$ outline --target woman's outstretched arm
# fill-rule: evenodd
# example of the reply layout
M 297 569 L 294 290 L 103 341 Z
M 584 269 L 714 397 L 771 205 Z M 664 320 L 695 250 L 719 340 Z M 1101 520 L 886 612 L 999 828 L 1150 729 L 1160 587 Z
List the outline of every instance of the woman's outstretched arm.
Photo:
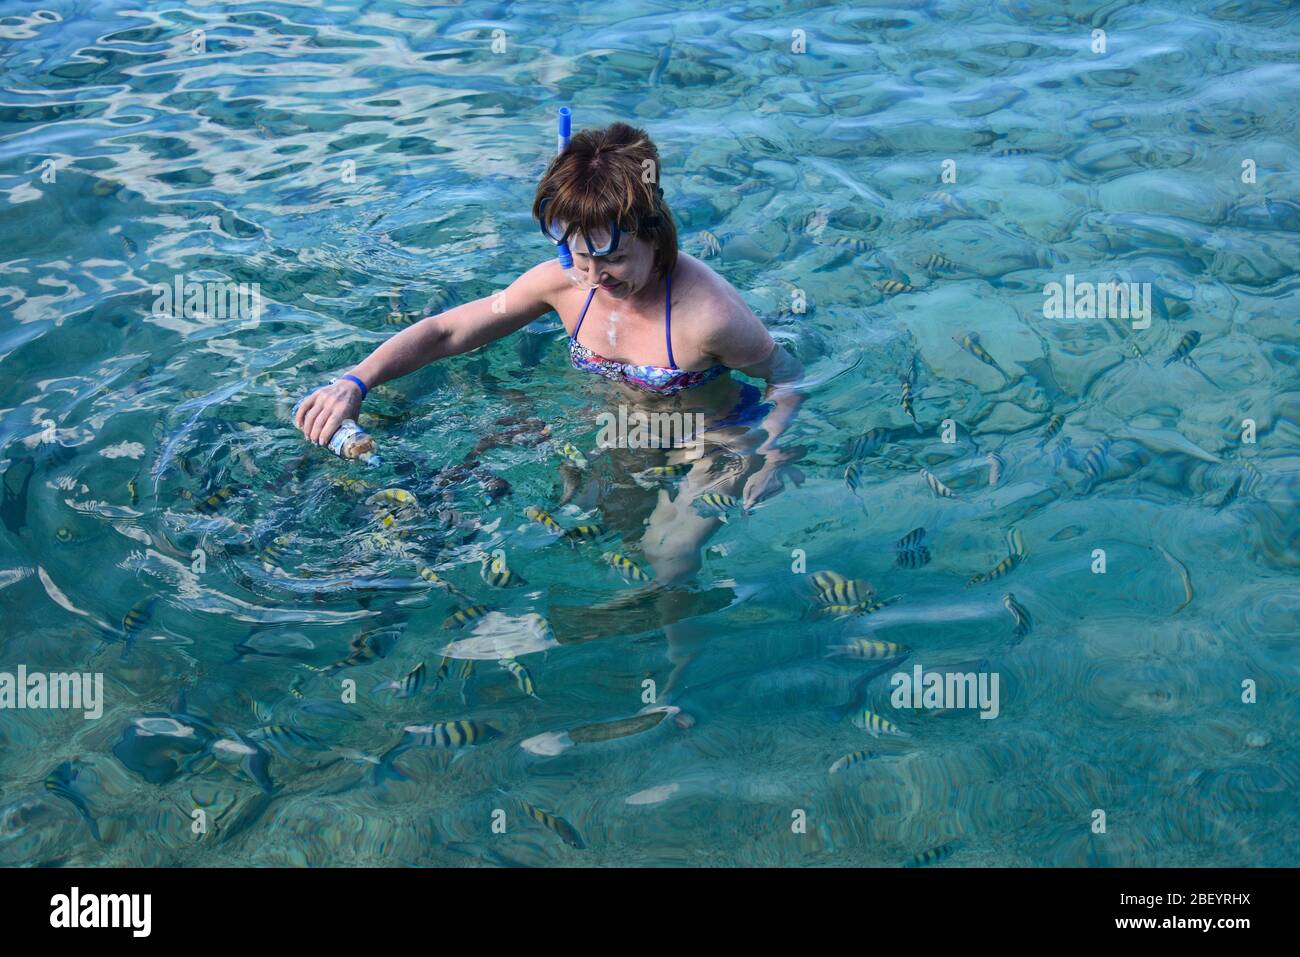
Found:
M 436 360 L 466 353 L 514 332 L 551 310 L 559 292 L 571 286 L 557 262 L 552 259 L 529 270 L 503 291 L 423 319 L 389 338 L 349 372 L 371 388 L 415 371 Z M 310 441 L 326 445 L 344 419 L 355 419 L 361 407 L 361 388 L 347 380 L 339 380 L 312 393 L 299 407 L 294 423 Z

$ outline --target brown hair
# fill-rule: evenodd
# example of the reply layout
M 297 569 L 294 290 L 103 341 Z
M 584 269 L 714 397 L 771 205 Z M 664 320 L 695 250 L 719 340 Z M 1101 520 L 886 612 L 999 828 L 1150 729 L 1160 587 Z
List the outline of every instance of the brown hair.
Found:
M 673 217 L 658 185 L 660 165 L 658 150 L 645 131 L 618 121 L 602 129 L 584 130 L 573 135 L 568 147 L 552 161 L 537 187 L 532 210 L 533 218 L 540 219 L 542 201 L 549 198 L 547 217 L 574 224 L 578 233 L 603 232 L 613 220 L 622 232 L 650 242 L 654 247 L 654 267 L 661 275 L 673 269 L 678 255 L 678 239 Z

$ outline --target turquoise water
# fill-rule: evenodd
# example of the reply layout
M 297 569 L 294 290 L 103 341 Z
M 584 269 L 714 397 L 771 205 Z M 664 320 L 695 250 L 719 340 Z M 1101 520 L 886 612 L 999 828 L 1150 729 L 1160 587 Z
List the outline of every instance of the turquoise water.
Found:
M 1065 3 L 582 5 L 560 18 L 551 4 L 165 4 L 152 13 L 112 1 L 9 8 L 0 20 L 0 251 L 0 465 L 6 490 L 0 539 L 0 670 L 102 672 L 103 717 L 67 710 L 0 711 L 0 861 L 5 864 L 896 865 L 948 844 L 947 866 L 1294 865 L 1297 847 L 1297 234 L 1300 224 L 1294 109 L 1300 89 L 1298 17 L 1288 3 Z M 556 320 L 375 390 L 366 406 L 385 464 L 371 471 L 307 446 L 287 422 L 293 401 L 390 335 L 406 315 L 488 295 L 549 254 L 527 212 L 564 103 L 582 128 L 624 118 L 656 139 L 684 247 L 727 277 L 805 367 L 805 402 L 792 430 L 805 479 L 712 535 L 692 588 L 650 593 L 613 577 L 598 556 L 614 549 L 641 563 L 640 527 L 658 495 L 628 480 L 653 453 L 592 454 L 584 490 L 561 508 L 560 444 L 592 450 L 599 414 L 618 401 L 570 369 Z M 888 674 L 914 667 L 1000 676 L 999 715 L 893 708 Z M 1070 281 L 1151 283 L 1151 323 L 1044 316 L 1044 287 Z M 257 316 L 156 315 L 154 286 L 177 278 L 260 284 Z M 808 573 L 830 570 L 899 599 L 872 614 L 821 613 Z M 465 719 L 501 732 L 469 750 L 394 749 L 406 726 Z M 677 712 L 636 734 L 582 728 L 635 715 L 670 683 L 672 656 L 693 655 L 668 699 Z M 564 527 L 600 521 L 606 541 L 568 548 L 522 515 L 528 505 L 549 509 Z M 496 613 L 457 631 L 442 626 L 459 599 L 415 576 L 421 563 Z M 908 646 L 887 670 L 827 652 L 858 636 Z M 495 590 L 479 574 L 479 555 L 500 548 L 526 585 Z M 386 534 L 365 498 L 384 487 L 416 495 Z M 581 851 L 522 813 L 518 798 L 559 815 L 581 834 Z M 428 683 L 412 698 L 375 690 L 424 661 Z M 864 706 L 907 732 L 873 738 L 849 719 Z M 899 559 L 894 543 L 921 526 L 930 561 Z M 529 672 L 536 696 L 492 660 L 509 651 Z M 128 643 L 122 618 L 153 595 L 159 600 Z M 973 331 L 1007 377 L 955 342 Z M 1022 638 L 1001 597 L 1010 591 L 1033 623 Z M 912 375 L 916 428 L 900 405 L 900 380 Z M 1195 366 L 1166 360 L 1193 330 Z M 212 516 L 194 506 L 223 487 L 234 493 Z M 1014 553 L 1014 568 L 989 582 L 966 584 Z M 310 735 L 274 749 L 266 725 Z M 859 749 L 871 757 L 832 774 L 832 763 Z M 375 773 L 392 758 L 407 781 Z M 955 495 L 932 493 L 922 467 Z M 843 475 L 859 451 L 857 490 Z M 452 639 L 448 675 L 433 678 Z

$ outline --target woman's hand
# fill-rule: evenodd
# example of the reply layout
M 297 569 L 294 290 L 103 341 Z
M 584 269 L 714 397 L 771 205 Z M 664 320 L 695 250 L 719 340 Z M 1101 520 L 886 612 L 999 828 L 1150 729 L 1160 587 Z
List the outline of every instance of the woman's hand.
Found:
M 802 457 L 804 451 L 801 446 L 793 450 L 774 450 L 768 453 L 762 466 L 749 477 L 745 484 L 742 496 L 742 506 L 747 512 L 759 503 L 783 490 L 785 478 L 789 478 L 797 485 L 802 485 L 804 478 L 803 473 L 791 463 Z
M 308 440 L 320 445 L 326 445 L 345 419 L 357 419 L 361 405 L 361 391 L 355 384 L 346 380 L 340 380 L 315 391 L 304 400 L 295 417 L 295 426 L 300 429 Z

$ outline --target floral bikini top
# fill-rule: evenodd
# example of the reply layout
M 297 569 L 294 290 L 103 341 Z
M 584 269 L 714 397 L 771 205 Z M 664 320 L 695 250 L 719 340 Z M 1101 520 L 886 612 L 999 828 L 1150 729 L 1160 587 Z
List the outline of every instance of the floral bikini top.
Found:
M 603 376 L 608 379 L 661 395 L 674 395 L 686 389 L 705 384 L 723 374 L 727 367 L 719 364 L 704 370 L 684 371 L 677 368 L 673 355 L 671 341 L 671 277 L 669 273 L 666 277 L 666 301 L 665 334 L 670 368 L 626 363 L 602 357 L 577 341 L 577 336 L 596 290 L 591 288 L 578 323 L 570 339 L 570 357 L 574 368 Z

